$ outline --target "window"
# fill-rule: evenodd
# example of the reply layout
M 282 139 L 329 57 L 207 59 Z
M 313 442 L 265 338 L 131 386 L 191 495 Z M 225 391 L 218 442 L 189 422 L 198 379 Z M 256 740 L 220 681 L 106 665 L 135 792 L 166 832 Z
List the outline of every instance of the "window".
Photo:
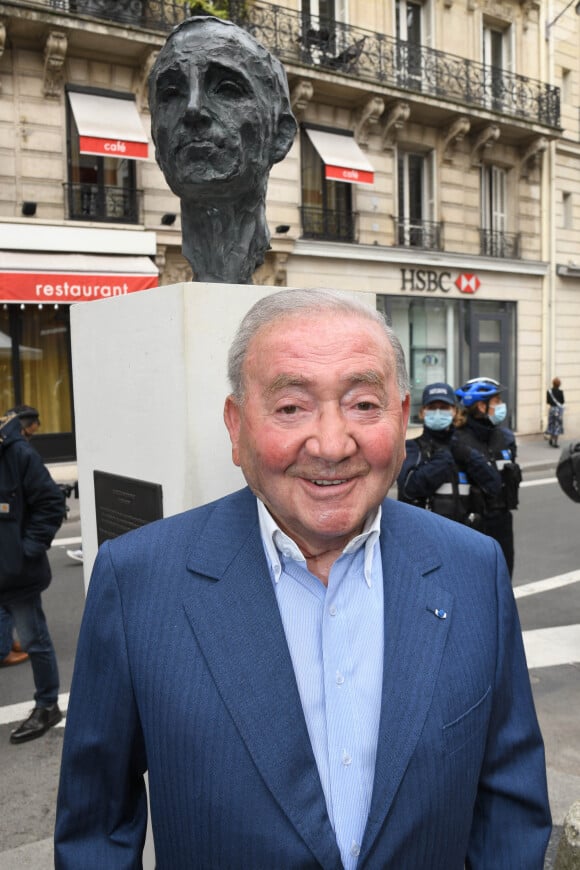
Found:
M 431 249 L 441 249 L 440 225 L 433 221 L 433 186 L 432 155 L 408 152 L 399 152 L 397 164 L 398 215 L 396 221 L 396 243 L 400 245 Z
M 572 195 L 568 192 L 562 192 L 562 225 L 564 229 L 572 229 L 573 227 Z
M 429 25 L 427 4 L 413 0 L 397 0 L 395 8 L 395 30 L 398 43 L 399 67 L 399 78 L 402 85 L 408 87 L 420 87 L 422 83 L 422 47 L 430 44 L 430 37 L 431 29 Z
M 470 378 L 484 374 L 497 379 L 508 387 L 511 426 L 515 425 L 515 362 L 517 358 L 516 303 L 506 302 L 394 296 L 377 296 L 377 307 L 384 315 L 401 341 L 408 365 L 411 385 L 411 421 L 419 424 L 418 412 L 421 405 L 422 391 L 427 384 L 439 381 L 447 382 L 456 387 Z
M 42 426 L 38 439 L 72 433 L 72 396 L 70 363 L 69 306 L 8 305 L 0 311 L 0 378 L 2 406 L 0 413 L 16 404 L 29 404 L 39 409 Z
M 507 232 L 507 170 L 496 166 L 486 165 L 481 168 L 481 253 L 486 256 L 499 257 L 519 257 L 519 238 L 517 234 Z
M 487 105 L 495 110 L 500 111 L 505 107 L 505 102 L 509 95 L 509 90 L 507 86 L 505 72 L 512 69 L 511 31 L 509 27 L 502 28 L 496 25 L 484 23 L 483 32 L 483 38 L 482 55 L 485 68 L 484 75 L 485 97 Z
M 303 237 L 348 242 L 355 242 L 354 217 L 352 210 L 352 188 L 350 184 L 325 178 L 324 163 L 303 129 L 301 133 L 302 193 L 302 217 Z
M 67 195 L 68 217 L 75 220 L 129 223 L 139 223 L 138 193 L 136 187 L 136 161 L 123 156 L 104 156 L 88 153 L 81 153 L 81 138 L 71 105 L 70 96 L 67 104 L 68 142 L 68 176 Z

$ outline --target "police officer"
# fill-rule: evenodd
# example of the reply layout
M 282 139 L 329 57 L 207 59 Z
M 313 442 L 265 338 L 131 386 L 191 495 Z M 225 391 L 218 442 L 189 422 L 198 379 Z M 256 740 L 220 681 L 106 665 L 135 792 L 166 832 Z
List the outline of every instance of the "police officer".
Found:
M 471 511 L 481 516 L 480 530 L 497 540 L 503 551 L 511 577 L 513 573 L 514 559 L 513 522 L 511 511 L 518 507 L 518 492 L 522 473 L 516 462 L 516 444 L 512 431 L 501 426 L 507 415 L 507 407 L 501 395 L 504 389 L 496 380 L 481 377 L 470 380 L 456 392 L 467 414 L 465 425 L 456 433 L 460 443 L 478 451 L 484 456 L 494 476 L 494 487 L 483 488 L 472 484 L 470 496 Z
M 447 383 L 438 382 L 426 386 L 423 392 L 419 418 L 423 421 L 424 427 L 421 436 L 406 441 L 406 457 L 397 481 L 398 499 L 432 511 L 453 520 L 466 523 L 477 527 L 478 518 L 472 515 L 470 508 L 470 492 L 472 481 L 485 490 L 493 489 L 495 481 L 495 471 L 480 452 L 461 442 L 457 437 L 455 423 L 457 416 L 457 400 L 453 388 Z

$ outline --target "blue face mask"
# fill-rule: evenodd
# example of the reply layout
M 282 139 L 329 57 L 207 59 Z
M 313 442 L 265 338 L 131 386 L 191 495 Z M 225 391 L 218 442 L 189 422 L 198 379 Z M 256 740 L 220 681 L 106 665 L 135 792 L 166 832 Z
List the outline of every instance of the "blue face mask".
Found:
M 453 412 L 440 409 L 434 410 L 426 410 L 424 414 L 424 423 L 427 428 L 436 431 L 441 431 L 446 429 L 453 423 Z
M 507 405 L 504 403 L 500 403 L 493 407 L 493 413 L 488 415 L 489 418 L 493 425 L 497 425 L 501 424 L 506 419 L 507 413 Z

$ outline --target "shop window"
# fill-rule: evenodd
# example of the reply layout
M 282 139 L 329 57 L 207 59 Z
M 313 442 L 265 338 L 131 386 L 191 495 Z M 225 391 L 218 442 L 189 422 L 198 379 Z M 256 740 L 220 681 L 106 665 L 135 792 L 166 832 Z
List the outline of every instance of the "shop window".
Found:
M 65 306 L 8 305 L 0 311 L 0 367 L 1 413 L 17 404 L 29 404 L 39 409 L 42 427 L 35 441 L 39 449 L 42 442 L 50 441 L 52 446 L 46 458 L 73 458 L 72 432 L 73 425 L 70 350 L 69 307 Z M 58 440 L 67 442 L 65 448 Z
M 348 242 L 355 242 L 355 216 L 352 211 L 352 185 L 344 182 L 326 179 L 324 163 L 305 132 L 301 132 L 302 198 L 302 231 L 303 238 Z
M 15 388 L 10 317 L 10 307 L 6 305 L 0 308 L 0 415 L 16 404 Z
M 520 254 L 520 239 L 519 234 L 507 232 L 508 214 L 507 210 L 508 194 L 508 172 L 503 168 L 491 165 L 486 165 L 481 168 L 481 255 L 500 258 L 518 258 Z
M 456 388 L 472 377 L 483 376 L 496 378 L 507 387 L 506 393 L 510 411 L 510 425 L 515 426 L 516 417 L 515 398 L 515 374 L 517 353 L 516 318 L 516 303 L 468 300 L 428 299 L 419 297 L 379 296 L 376 304 L 401 341 L 407 362 L 411 387 L 411 421 L 418 425 L 420 421 L 418 415 L 424 387 L 429 383 L 444 381 Z
M 397 162 L 397 182 L 398 212 L 395 222 L 396 244 L 404 246 L 435 250 L 441 250 L 441 225 L 432 219 L 434 205 L 433 188 L 432 155 L 406 152 L 399 152 Z
M 102 156 L 97 154 L 81 153 L 79 130 L 69 100 L 67 104 L 68 174 L 68 182 L 66 186 L 68 218 L 72 220 L 135 224 L 140 222 L 140 193 L 136 187 L 136 161 L 122 156 Z

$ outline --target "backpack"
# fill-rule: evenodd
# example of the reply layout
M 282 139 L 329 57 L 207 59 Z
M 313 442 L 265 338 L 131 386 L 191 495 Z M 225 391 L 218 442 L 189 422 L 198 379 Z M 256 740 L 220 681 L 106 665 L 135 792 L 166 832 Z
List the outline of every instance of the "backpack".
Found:
M 556 474 L 560 487 L 567 496 L 574 501 L 580 503 L 580 441 L 576 441 L 563 448 L 556 469 Z

